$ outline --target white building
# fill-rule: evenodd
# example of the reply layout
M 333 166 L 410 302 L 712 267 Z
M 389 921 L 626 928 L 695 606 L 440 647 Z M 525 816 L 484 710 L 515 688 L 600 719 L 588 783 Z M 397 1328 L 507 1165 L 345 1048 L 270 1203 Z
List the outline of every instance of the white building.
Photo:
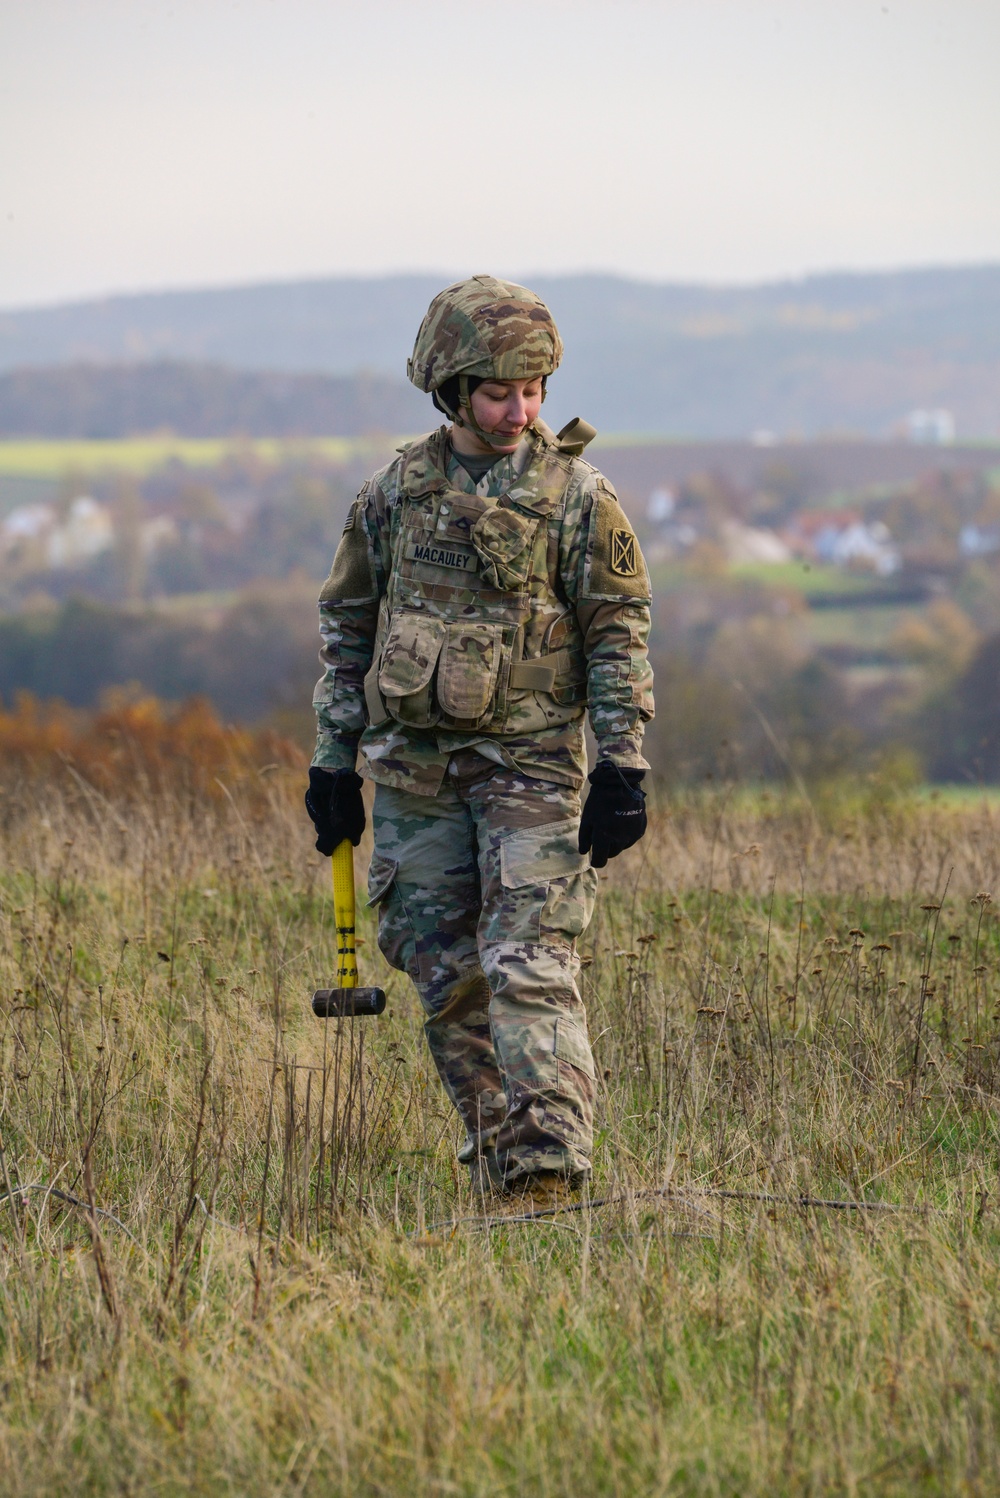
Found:
M 878 576 L 888 576 L 899 570 L 900 558 L 898 551 L 892 546 L 890 533 L 884 523 L 878 521 L 866 524 L 858 519 L 838 531 L 831 530 L 816 536 L 816 551 L 821 560 L 837 566 L 861 565 L 870 567 Z
M 650 494 L 646 509 L 646 517 L 652 524 L 661 525 L 672 517 L 676 506 L 676 497 L 671 489 L 664 487 L 654 489 Z
M 31 504 L 15 508 L 0 523 L 0 558 L 37 556 L 39 565 L 44 565 L 46 540 L 56 526 L 56 513 L 51 506 L 44 504 Z
M 112 548 L 114 544 L 114 527 L 110 511 L 89 496 L 80 496 L 72 501 L 67 518 L 63 525 L 55 527 L 49 535 L 47 545 L 47 559 L 51 567 L 58 568 L 89 559 Z
M 942 408 L 936 409 L 916 409 L 908 413 L 903 422 L 904 429 L 909 440 L 917 444 L 946 445 L 953 443 L 956 435 L 956 425 L 954 416 L 949 410 Z
M 747 526 L 735 521 L 725 521 L 722 526 L 722 536 L 728 559 L 734 565 L 758 563 L 773 565 L 787 563 L 793 559 L 793 552 L 787 543 L 771 529 Z

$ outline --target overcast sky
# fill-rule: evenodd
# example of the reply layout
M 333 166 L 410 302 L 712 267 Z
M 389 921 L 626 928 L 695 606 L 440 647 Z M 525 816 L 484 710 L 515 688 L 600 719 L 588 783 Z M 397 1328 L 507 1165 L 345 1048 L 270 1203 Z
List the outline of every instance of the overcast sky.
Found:
M 1000 261 L 1000 0 L 428 0 L 0 0 L 0 306 L 11 307 L 121 291 L 419 269 L 445 273 L 609 270 L 655 280 L 748 281 L 836 269 Z

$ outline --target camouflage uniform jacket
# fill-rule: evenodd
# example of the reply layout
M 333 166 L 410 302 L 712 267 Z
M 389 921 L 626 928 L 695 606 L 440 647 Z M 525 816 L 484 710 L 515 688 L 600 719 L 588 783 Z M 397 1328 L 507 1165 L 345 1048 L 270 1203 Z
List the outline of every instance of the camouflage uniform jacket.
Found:
M 642 725 L 652 717 L 651 674 L 646 654 L 650 596 L 648 575 L 634 534 L 610 483 L 538 421 L 515 453 L 500 459 L 477 486 L 452 452 L 447 427 L 415 441 L 365 485 L 351 509 L 331 572 L 320 597 L 323 675 L 314 696 L 319 732 L 313 763 L 327 769 L 354 768 L 380 784 L 436 795 L 451 754 L 470 746 L 499 764 L 541 779 L 579 786 L 587 770 L 582 718 L 588 709 L 600 756 L 624 766 L 646 767 L 641 751 Z

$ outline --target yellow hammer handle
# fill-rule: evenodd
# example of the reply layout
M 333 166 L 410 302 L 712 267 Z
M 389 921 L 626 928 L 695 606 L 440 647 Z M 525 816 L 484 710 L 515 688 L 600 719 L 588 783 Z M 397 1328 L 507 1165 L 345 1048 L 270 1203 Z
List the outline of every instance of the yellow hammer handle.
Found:
M 358 986 L 358 974 L 355 943 L 355 901 L 353 848 L 349 839 L 344 839 L 334 850 L 331 861 L 338 957 L 337 972 L 339 988 L 353 988 Z

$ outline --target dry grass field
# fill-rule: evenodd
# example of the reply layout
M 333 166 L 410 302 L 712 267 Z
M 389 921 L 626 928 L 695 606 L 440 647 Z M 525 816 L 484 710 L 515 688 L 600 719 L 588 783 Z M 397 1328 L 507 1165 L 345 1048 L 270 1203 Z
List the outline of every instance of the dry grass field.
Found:
M 414 997 L 378 956 L 369 915 L 361 920 L 363 978 L 386 983 L 390 1007 L 380 1020 L 317 1022 L 307 996 L 335 970 L 326 862 L 312 852 L 294 764 L 259 764 L 262 743 L 195 753 L 168 774 L 134 724 L 105 730 L 112 775 L 62 743 L 46 760 L 6 751 L 0 800 L 0 1490 L 5 1494 L 502 1495 L 995 1494 L 1000 1466 L 998 1138 L 1000 936 L 997 816 L 986 804 L 930 805 L 879 796 L 806 805 L 716 791 L 660 804 L 647 842 L 609 867 L 582 972 L 602 1082 L 593 1198 L 578 1210 L 528 1222 L 490 1222 L 455 1162 L 456 1126 L 428 1066 Z

